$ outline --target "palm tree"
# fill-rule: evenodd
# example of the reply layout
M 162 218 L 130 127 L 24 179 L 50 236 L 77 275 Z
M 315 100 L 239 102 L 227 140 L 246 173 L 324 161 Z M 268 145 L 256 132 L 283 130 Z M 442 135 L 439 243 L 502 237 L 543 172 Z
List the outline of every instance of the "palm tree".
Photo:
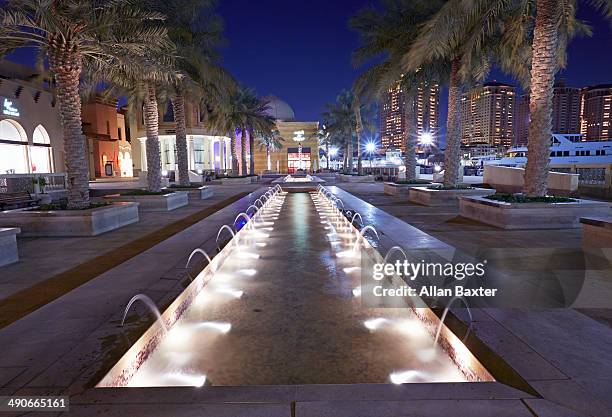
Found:
M 195 100 L 199 97 L 198 88 L 198 78 L 214 75 L 216 71 L 207 71 L 208 67 L 213 66 L 216 55 L 214 48 L 222 42 L 221 32 L 223 28 L 223 24 L 219 16 L 214 13 L 214 8 L 217 4 L 217 0 L 182 0 L 171 2 L 160 0 L 143 0 L 148 7 L 165 15 L 170 38 L 177 47 L 177 56 L 176 63 L 177 69 L 185 76 L 175 78 L 175 82 L 165 86 L 173 109 L 175 126 L 178 178 L 180 185 L 189 185 L 189 163 L 186 132 L 185 102 L 187 98 Z
M 242 174 L 246 176 L 247 170 L 247 162 L 246 158 L 249 134 L 249 130 L 260 131 L 269 131 L 273 129 L 275 125 L 274 119 L 267 114 L 268 106 L 267 102 L 259 99 L 252 90 L 245 88 L 237 88 L 236 90 L 227 95 L 223 103 L 213 112 L 212 123 L 215 128 L 221 131 L 230 133 L 232 158 L 232 169 L 234 176 L 238 171 L 237 146 L 236 145 L 237 140 L 236 135 L 239 130 L 241 134 L 241 158 Z M 252 160 L 255 155 L 251 155 Z
M 344 89 L 338 95 L 334 103 L 327 104 L 326 111 L 323 116 L 325 124 L 331 135 L 341 142 L 345 149 L 344 156 L 345 160 L 344 167 L 346 173 L 351 173 L 353 165 L 353 151 L 354 137 L 356 130 L 355 105 L 355 99 L 353 93 Z
M 319 146 L 325 146 L 326 163 L 326 167 L 329 171 L 330 167 L 330 146 L 333 141 L 333 139 L 329 130 L 324 122 L 315 134 L 315 135 L 319 142 Z
M 430 84 L 439 83 L 447 77 L 446 72 L 440 62 L 436 61 L 420 67 L 418 71 L 405 71 L 402 66 L 402 59 L 419 32 L 419 27 L 441 7 L 442 2 L 437 0 L 386 0 L 382 9 L 371 7 L 365 8 L 352 17 L 349 23 L 350 27 L 358 32 L 362 40 L 362 45 L 353 52 L 353 62 L 357 67 L 384 56 L 383 61 L 367 69 L 355 82 L 353 88 L 356 95 L 362 95 L 368 100 L 380 101 L 385 99 L 391 89 L 400 88 L 403 94 L 405 135 L 404 142 L 404 162 L 406 169 L 406 179 L 411 180 L 416 179 L 416 121 L 415 104 L 417 89 L 428 88 Z
M 22 0 L 8 3 L 0 9 L 0 55 L 18 47 L 32 46 L 45 54 L 56 82 L 57 100 L 63 129 L 69 208 L 89 208 L 87 148 L 82 129 L 79 83 L 84 66 L 91 64 L 110 66 L 123 62 L 127 57 L 143 57 L 150 52 L 163 51 L 170 45 L 166 29 L 160 25 L 164 17 L 158 13 L 137 8 L 130 0 L 118 0 L 111 2 L 102 2 L 90 0 L 74 0 L 54 1 Z
M 528 157 L 525 172 L 525 191 L 527 195 L 537 197 L 546 195 L 549 166 L 553 91 L 554 79 L 559 68 L 564 66 L 567 43 L 574 36 L 580 33 L 590 34 L 590 29 L 576 18 L 577 0 L 562 2 L 552 0 L 536 0 L 535 5 L 536 12 L 532 48 L 532 54 L 530 80 L 530 121 L 528 136 Z M 608 18 L 612 18 L 612 0 L 592 0 L 591 3 L 605 13 Z
M 264 148 L 266 149 L 267 163 L 267 170 L 270 171 L 272 170 L 271 165 L 271 152 L 276 151 L 281 149 L 285 140 L 280 134 L 279 130 L 275 128 L 271 131 L 259 132 L 255 135 L 259 142 L 259 146 L 260 150 Z
M 524 16 L 523 0 L 476 0 L 468 2 L 461 0 L 449 0 L 423 25 L 420 33 L 414 41 L 404 59 L 404 70 L 409 71 L 416 71 L 424 66 L 437 60 L 445 60 L 450 70 L 449 80 L 448 109 L 446 136 L 444 186 L 457 186 L 460 163 L 460 101 L 463 91 L 472 83 L 484 80 L 494 62 L 500 63 L 502 69 L 511 70 L 518 78 L 526 72 L 526 63 L 523 59 L 526 43 L 524 33 L 512 39 L 504 35 L 507 23 L 511 24 Z

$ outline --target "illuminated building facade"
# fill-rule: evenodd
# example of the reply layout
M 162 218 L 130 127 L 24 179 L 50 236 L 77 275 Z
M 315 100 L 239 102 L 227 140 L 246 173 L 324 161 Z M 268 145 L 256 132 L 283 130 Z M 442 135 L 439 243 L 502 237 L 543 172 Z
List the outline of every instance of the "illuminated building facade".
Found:
M 404 150 L 405 130 L 405 125 L 404 108 L 405 104 L 404 95 L 399 82 L 388 90 L 387 99 L 382 103 L 380 111 L 380 135 L 383 149 L 399 149 Z M 436 84 L 429 84 L 425 83 L 418 87 L 416 98 L 416 114 L 417 136 L 419 137 L 425 133 L 432 133 L 434 140 L 439 127 L 439 86 Z
M 515 87 L 510 85 L 495 82 L 491 82 L 464 94 L 461 99 L 461 140 L 464 147 L 479 144 L 485 144 L 491 146 L 511 146 L 514 142 L 515 135 L 514 122 L 516 103 Z
M 611 111 L 612 101 L 612 84 L 583 87 L 581 94 L 581 121 L 580 132 L 586 141 L 607 140 L 612 140 L 612 132 L 610 128 L 612 123 Z

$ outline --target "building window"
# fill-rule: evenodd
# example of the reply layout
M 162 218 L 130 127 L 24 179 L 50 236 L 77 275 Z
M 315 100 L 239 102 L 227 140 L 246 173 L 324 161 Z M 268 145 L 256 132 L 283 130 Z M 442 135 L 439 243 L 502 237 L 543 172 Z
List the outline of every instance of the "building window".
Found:
M 163 116 L 163 122 L 174 122 L 174 116 L 173 107 L 171 103 L 168 103 L 166 110 L 166 111 Z
M 22 126 L 14 120 L 7 119 L 0 121 L 0 174 L 25 173 L 29 173 L 27 137 L 25 132 Z
M 52 150 L 49 136 L 46 130 L 43 126 L 40 125 L 36 127 L 33 136 L 33 144 L 30 148 L 31 166 L 31 172 L 36 173 L 49 173 L 53 172 L 52 157 Z

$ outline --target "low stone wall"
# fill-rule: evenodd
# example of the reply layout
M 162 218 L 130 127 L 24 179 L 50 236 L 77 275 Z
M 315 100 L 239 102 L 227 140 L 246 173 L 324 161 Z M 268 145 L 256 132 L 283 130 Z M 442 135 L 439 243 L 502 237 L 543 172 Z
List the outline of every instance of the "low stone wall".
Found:
M 22 231 L 18 228 L 0 228 L 0 266 L 7 265 L 18 261 L 19 258 L 16 238 L 16 234 L 20 233 Z
M 483 182 L 490 185 L 500 193 L 515 193 L 522 192 L 524 187 L 524 176 L 525 170 L 522 168 L 485 165 L 484 170 Z M 577 195 L 579 178 L 579 174 L 573 174 L 554 172 L 549 172 L 547 183 L 549 194 L 563 196 L 573 196 Z
M 607 217 L 584 217 L 579 220 L 582 225 L 582 244 L 584 247 L 603 248 L 612 248 L 612 216 Z
M 184 192 L 188 194 L 188 199 L 191 201 L 203 200 L 211 197 L 215 194 L 212 188 L 208 186 L 201 186 L 203 187 L 188 189 L 190 188 L 177 189 L 178 192 Z M 171 186 L 170 189 L 174 189 Z
M 227 177 L 229 178 L 224 178 L 220 179 L 221 186 L 222 185 L 241 185 L 250 184 L 253 182 L 252 177 Z
M 185 206 L 189 203 L 189 199 L 188 192 L 179 191 L 163 195 L 116 195 L 106 196 L 105 198 L 117 201 L 131 202 L 135 202 L 139 203 L 139 209 L 143 212 L 147 212 L 170 211 Z
M 125 226 L 139 220 L 137 203 L 125 202 L 118 202 L 111 205 L 85 210 L 32 211 L 28 210 L 17 210 L 0 212 L 0 227 L 17 227 L 21 229 L 21 235 L 27 237 L 31 236 L 72 237 L 93 236 Z
M 361 175 L 363 176 L 353 175 L 339 174 L 337 178 L 338 180 L 342 182 L 357 183 L 370 183 L 375 181 L 375 179 L 373 175 Z
M 589 215 L 604 216 L 612 214 L 611 203 L 588 200 L 579 200 L 567 203 L 508 203 L 491 200 L 480 197 L 471 197 L 465 196 L 460 198 L 460 216 L 505 229 L 547 229 L 576 228 L 580 227 L 580 217 Z
M 487 196 L 495 193 L 495 190 L 478 188 L 440 190 L 436 189 L 431 189 L 426 186 L 422 186 L 418 187 L 412 187 L 409 192 L 409 200 L 415 203 L 430 206 L 455 207 L 459 207 L 459 198 L 463 196 Z
M 411 189 L 415 187 L 423 187 L 428 185 L 426 184 L 398 184 L 391 182 L 384 182 L 384 193 L 387 195 L 391 195 L 399 197 L 408 197 Z

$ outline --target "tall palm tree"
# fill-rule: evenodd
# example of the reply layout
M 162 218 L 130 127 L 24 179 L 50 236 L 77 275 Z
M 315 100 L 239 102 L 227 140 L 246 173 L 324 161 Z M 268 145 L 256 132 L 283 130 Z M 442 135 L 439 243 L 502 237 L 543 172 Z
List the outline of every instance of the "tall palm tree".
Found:
M 175 82 L 165 86 L 173 109 L 175 126 L 178 178 L 180 185 L 189 185 L 189 163 L 186 130 L 186 124 L 185 105 L 186 99 L 195 100 L 199 95 L 197 91 L 199 78 L 212 76 L 216 71 L 206 71 L 207 67 L 212 66 L 217 55 L 214 49 L 222 42 L 222 36 L 223 24 L 219 16 L 215 14 L 216 0 L 179 0 L 171 2 L 163 0 L 140 0 L 151 8 L 165 15 L 170 38 L 176 46 L 177 50 L 176 68 L 185 76 L 175 78 Z
M 524 11 L 521 2 L 526 0 L 475 0 L 468 2 L 461 0 L 448 0 L 422 27 L 421 31 L 411 46 L 404 59 L 404 70 L 415 71 L 431 62 L 441 59 L 446 61 L 450 70 L 446 138 L 444 185 L 457 186 L 459 170 L 461 166 L 460 153 L 460 101 L 462 93 L 472 84 L 484 80 L 488 74 L 493 63 L 497 62 L 505 69 L 510 69 L 518 78 L 526 72 L 526 62 L 522 60 L 526 44 L 524 36 L 515 37 L 515 44 L 509 45 L 504 35 L 506 24 L 516 21 Z
M 258 98 L 252 90 L 245 88 L 238 88 L 226 96 L 223 104 L 216 109 L 213 113 L 213 125 L 217 130 L 230 132 L 232 159 L 232 167 L 233 175 L 238 174 L 237 143 L 237 136 L 238 130 L 241 135 L 241 160 L 242 174 L 247 175 L 247 161 L 246 159 L 249 136 L 249 130 L 260 131 L 269 131 L 273 129 L 275 125 L 275 120 L 267 113 L 268 107 L 268 103 Z
M 326 110 L 323 115 L 325 124 L 331 135 L 338 139 L 344 147 L 345 169 L 345 173 L 351 173 L 353 165 L 353 148 L 356 130 L 355 105 L 355 99 L 352 91 L 343 90 L 338 95 L 335 102 L 326 105 Z
M 333 138 L 325 122 L 324 122 L 314 135 L 318 138 L 319 146 L 325 146 L 326 164 L 326 169 L 330 170 L 330 147 L 333 142 Z
M 164 17 L 158 13 L 137 8 L 131 0 L 116 0 L 112 2 L 102 2 L 91 0 L 50 0 L 46 1 L 30 0 L 10 1 L 0 9 L 0 56 L 13 48 L 33 46 L 46 55 L 50 69 L 55 78 L 58 104 L 63 130 L 68 189 L 68 208 L 85 208 L 89 206 L 87 147 L 82 131 L 81 100 L 79 93 L 79 83 L 83 68 L 93 62 L 99 65 L 111 66 L 124 61 L 126 56 L 132 58 L 145 56 L 151 51 L 164 51 L 170 44 L 166 30 L 161 24 Z
M 533 36 L 530 81 L 530 122 L 528 136 L 528 156 L 525 172 L 525 193 L 530 196 L 544 196 L 547 192 L 547 182 L 549 167 L 553 88 L 555 76 L 559 68 L 564 66 L 567 43 L 574 36 L 581 33 L 590 34 L 590 29 L 582 22 L 576 18 L 577 1 L 535 0 L 535 24 Z M 608 18 L 612 18 L 612 0 L 591 0 L 590 2 L 604 13 Z
M 443 65 L 437 60 L 420 67 L 418 71 L 405 71 L 402 66 L 402 59 L 419 33 L 419 27 L 440 8 L 443 2 L 439 0 L 387 0 L 382 3 L 382 8 L 369 7 L 362 10 L 351 18 L 349 26 L 360 34 L 362 45 L 353 52 L 353 61 L 356 67 L 383 57 L 384 61 L 368 68 L 355 82 L 353 88 L 356 95 L 363 95 L 367 99 L 379 101 L 384 100 L 391 89 L 400 88 L 403 94 L 404 124 L 405 128 L 404 149 L 404 162 L 406 169 L 406 179 L 411 180 L 416 179 L 416 121 L 415 104 L 417 89 L 428 88 L 430 84 L 443 82 L 447 75 Z
M 281 149 L 285 140 L 280 134 L 279 129 L 274 128 L 274 129 L 269 131 L 255 132 L 254 136 L 256 136 L 259 142 L 259 146 L 260 150 L 264 148 L 266 149 L 267 170 L 270 171 L 272 170 L 271 165 L 271 152 L 276 151 Z

